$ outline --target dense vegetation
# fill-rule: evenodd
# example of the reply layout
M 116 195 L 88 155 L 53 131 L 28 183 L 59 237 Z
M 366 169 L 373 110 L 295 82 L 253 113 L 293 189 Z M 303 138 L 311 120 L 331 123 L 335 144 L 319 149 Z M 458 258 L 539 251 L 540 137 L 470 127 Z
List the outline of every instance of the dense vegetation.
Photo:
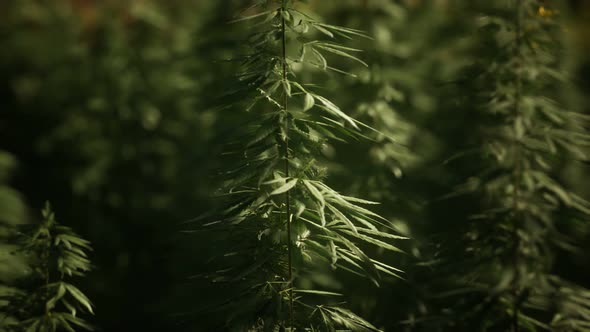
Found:
M 0 2 L 0 332 L 37 331 L 590 331 L 590 191 L 589 187 L 590 133 L 590 6 L 584 1 L 514 0 L 351 0 L 339 1 L 269 0 L 163 1 L 22 0 Z

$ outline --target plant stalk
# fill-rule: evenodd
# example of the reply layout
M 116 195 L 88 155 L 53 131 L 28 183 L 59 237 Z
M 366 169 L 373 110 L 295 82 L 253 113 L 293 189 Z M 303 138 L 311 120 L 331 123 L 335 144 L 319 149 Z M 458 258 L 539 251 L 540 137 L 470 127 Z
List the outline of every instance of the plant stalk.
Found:
M 291 213 L 290 190 L 285 193 L 287 236 L 288 260 L 288 286 L 289 308 L 289 318 L 291 331 L 293 331 L 294 324 L 293 303 L 293 277 L 292 254 L 291 223 Z M 284 162 L 284 171 L 287 178 L 290 176 L 289 157 L 289 127 L 288 98 L 286 90 L 283 94 L 282 104 L 285 113 L 284 122 L 284 127 L 285 135 L 283 144 L 285 161 Z M 286 36 L 286 29 L 285 16 L 281 12 L 281 26 L 282 48 L 282 78 L 286 85 L 287 77 Z M 283 13 L 286 9 L 286 0 L 282 0 L 280 9 Z
M 514 271 L 513 300 L 512 331 L 519 332 L 520 290 L 520 272 L 519 268 L 520 260 L 520 238 L 518 232 L 518 216 L 520 215 L 518 202 L 520 199 L 520 187 L 522 175 L 522 155 L 520 138 L 516 132 L 516 121 L 519 121 L 521 117 L 521 101 L 522 79 L 521 75 L 522 59 L 521 49 L 522 37 L 521 17 L 522 13 L 522 0 L 516 0 L 516 9 L 515 26 L 516 34 L 514 54 L 517 61 L 516 70 L 516 87 L 514 105 L 515 118 L 514 141 L 514 159 L 515 166 L 513 188 L 513 208 L 514 212 L 513 229 L 513 267 Z

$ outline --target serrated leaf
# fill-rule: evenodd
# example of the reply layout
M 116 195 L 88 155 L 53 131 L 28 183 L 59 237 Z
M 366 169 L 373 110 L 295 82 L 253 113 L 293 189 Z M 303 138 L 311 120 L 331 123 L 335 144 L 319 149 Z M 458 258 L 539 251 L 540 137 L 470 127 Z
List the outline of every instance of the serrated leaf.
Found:
M 386 249 L 391 251 L 400 252 L 404 253 L 403 252 L 402 250 L 390 244 L 375 238 L 367 235 L 361 234 L 357 231 L 357 233 L 352 232 L 346 229 L 342 229 L 341 231 L 347 234 L 355 237 L 364 241 L 372 244 L 380 248 Z
M 326 59 L 325 58 L 319 51 L 312 47 L 312 49 L 311 47 L 312 52 L 320 62 L 321 63 L 321 67 L 324 71 L 325 70 L 328 68 L 328 64 Z
M 304 185 L 305 185 L 310 193 L 321 205 L 325 205 L 325 202 L 324 197 L 320 191 L 308 180 L 303 180 Z
M 362 64 L 363 66 L 368 67 L 368 64 L 360 59 L 350 54 L 338 49 L 326 46 L 323 44 L 317 44 L 316 46 L 334 54 L 351 59 Z
M 303 111 L 307 111 L 313 107 L 315 103 L 315 99 L 314 98 L 310 93 L 306 93 L 304 98 L 304 102 Z
M 337 106 L 327 99 L 321 96 L 317 95 L 313 95 L 313 97 L 321 102 L 326 110 L 335 115 L 341 118 L 347 122 L 353 127 L 356 129 L 359 129 L 354 120 L 354 119 L 349 116 L 340 110 Z
M 299 218 L 302 215 L 306 208 L 306 205 L 303 203 L 299 201 L 296 201 L 295 205 L 296 207 L 295 218 Z
M 284 91 L 287 95 L 287 96 L 291 97 L 291 85 L 289 81 L 290 80 L 283 80 L 282 83 L 284 90 Z
M 64 299 L 62 302 L 66 308 L 70 311 L 71 315 L 75 317 L 77 313 L 75 306 L 74 306 L 68 301 Z
M 46 302 L 46 310 L 48 311 L 52 310 L 55 306 L 56 303 L 65 295 L 66 291 L 66 289 L 63 283 L 59 283 L 56 294 L 50 300 Z
M 322 33 L 330 37 L 330 38 L 334 38 L 334 34 L 327 29 L 318 24 L 313 24 L 314 29 L 315 28 Z
M 270 196 L 282 194 L 292 189 L 297 184 L 298 180 L 299 179 L 293 179 L 291 180 L 286 182 L 285 184 L 271 192 L 270 195 Z
M 301 62 L 303 62 L 305 58 L 306 50 L 306 46 L 304 45 L 302 45 L 299 52 L 299 59 L 297 59 Z
M 344 296 L 342 294 L 333 292 L 317 290 L 296 289 L 295 289 L 293 291 L 297 293 L 313 294 L 322 295 L 340 296 Z
M 93 311 L 92 306 L 90 301 L 79 289 L 74 286 L 70 284 L 64 283 L 65 286 L 69 293 L 82 305 L 91 313 L 93 314 Z
M 344 33 L 342 34 L 355 35 L 361 37 L 367 38 L 371 38 L 365 34 L 364 31 L 356 29 L 349 28 L 322 23 L 317 23 L 317 25 L 322 27 L 326 29 L 331 29 L 334 31 Z
M 328 204 L 327 206 L 330 211 L 337 217 L 336 221 L 340 221 L 345 223 L 353 233 L 358 235 L 358 231 L 357 228 L 351 220 L 340 211 L 336 208 L 333 206 Z
M 94 330 L 92 326 L 83 320 L 70 314 L 65 313 L 61 315 L 65 318 L 65 319 L 73 324 L 74 324 L 83 328 L 90 331 Z
M 251 20 L 268 14 L 274 12 L 269 10 L 270 11 L 266 11 L 256 14 L 239 18 L 232 21 L 230 21 L 230 23 L 234 23 L 244 21 Z

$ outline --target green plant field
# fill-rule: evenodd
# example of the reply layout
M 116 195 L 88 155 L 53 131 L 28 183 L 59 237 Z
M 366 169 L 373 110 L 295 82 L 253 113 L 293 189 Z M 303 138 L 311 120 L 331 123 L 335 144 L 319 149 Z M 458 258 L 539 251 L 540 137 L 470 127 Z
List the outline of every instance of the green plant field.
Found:
M 590 329 L 590 3 L 567 0 L 212 0 L 52 0 L 10 0 L 0 2 L 0 332 L 118 331 L 239 332 L 367 331 L 402 332 L 579 332 Z

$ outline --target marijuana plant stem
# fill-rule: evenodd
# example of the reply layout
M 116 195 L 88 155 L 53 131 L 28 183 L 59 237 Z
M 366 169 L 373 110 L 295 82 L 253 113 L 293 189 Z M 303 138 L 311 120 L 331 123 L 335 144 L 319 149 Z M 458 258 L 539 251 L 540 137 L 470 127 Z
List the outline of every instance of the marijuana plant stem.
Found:
M 50 277 L 50 262 L 49 264 L 51 245 L 51 238 L 48 230 L 48 237 L 46 247 L 45 245 L 42 257 L 43 261 L 44 272 L 45 291 L 46 301 L 48 301 L 50 297 L 49 287 Z M 49 310 L 47 306 L 45 306 L 45 317 L 48 318 L 49 316 Z
M 288 264 L 288 281 L 289 313 L 290 327 L 292 331 L 294 325 L 293 304 L 293 289 L 292 256 L 291 229 L 290 190 L 285 193 L 286 214 L 287 236 Z M 289 178 L 289 141 L 288 132 L 289 128 L 288 105 L 288 96 L 286 90 L 283 94 L 283 109 L 285 113 L 284 122 L 284 128 L 285 134 L 283 143 L 284 153 L 284 166 L 285 176 Z M 281 27 L 282 49 L 282 78 L 286 86 L 287 76 L 286 38 L 285 16 L 283 13 L 286 9 L 286 0 L 282 0 L 281 5 Z
M 519 332 L 519 308 L 520 276 L 519 267 L 520 261 L 519 257 L 520 241 L 518 230 L 519 205 L 518 202 L 520 198 L 520 184 L 522 176 L 522 154 L 520 141 L 521 139 L 519 131 L 525 129 L 517 129 L 525 125 L 517 121 L 522 121 L 520 108 L 521 90 L 522 81 L 521 76 L 522 55 L 520 50 L 522 34 L 521 27 L 521 20 L 522 0 L 516 0 L 515 34 L 516 34 L 514 53 L 516 61 L 516 69 L 515 67 L 516 80 L 514 106 L 514 114 L 515 118 L 514 129 L 514 161 L 515 165 L 513 188 L 513 208 L 514 212 L 513 227 L 513 239 L 514 243 L 513 262 L 514 275 L 513 294 L 513 304 L 512 327 L 512 332 Z

